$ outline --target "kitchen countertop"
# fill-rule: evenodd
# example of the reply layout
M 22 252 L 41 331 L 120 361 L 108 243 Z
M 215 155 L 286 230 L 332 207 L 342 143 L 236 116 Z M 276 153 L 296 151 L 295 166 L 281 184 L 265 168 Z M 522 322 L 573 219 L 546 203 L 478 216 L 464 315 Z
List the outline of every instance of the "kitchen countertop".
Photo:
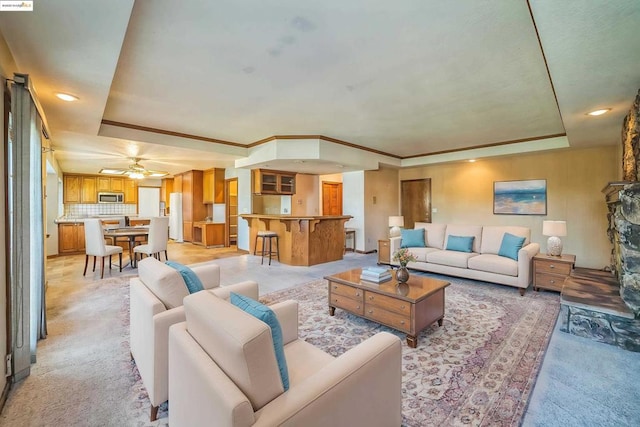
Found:
M 96 215 L 98 216 L 76 217 L 65 217 L 67 216 L 60 217 L 54 220 L 54 223 L 58 224 L 69 223 L 83 223 L 87 219 L 115 220 L 118 220 L 124 217 L 126 215 Z M 150 218 L 144 217 L 140 217 L 133 215 L 127 215 L 130 219 L 137 220 L 150 220 Z

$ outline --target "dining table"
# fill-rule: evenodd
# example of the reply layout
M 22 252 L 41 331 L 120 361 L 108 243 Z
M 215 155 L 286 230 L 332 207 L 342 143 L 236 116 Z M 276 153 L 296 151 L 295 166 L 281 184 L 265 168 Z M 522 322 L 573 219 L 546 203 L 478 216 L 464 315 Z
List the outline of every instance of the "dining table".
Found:
M 118 238 L 127 238 L 129 245 L 129 250 L 130 264 L 132 268 L 137 268 L 137 266 L 133 248 L 136 244 L 136 238 L 143 237 L 148 238 L 149 230 L 149 226 L 125 226 L 127 227 L 108 228 L 110 227 L 105 228 L 103 234 L 105 238 L 111 238 L 114 245 Z

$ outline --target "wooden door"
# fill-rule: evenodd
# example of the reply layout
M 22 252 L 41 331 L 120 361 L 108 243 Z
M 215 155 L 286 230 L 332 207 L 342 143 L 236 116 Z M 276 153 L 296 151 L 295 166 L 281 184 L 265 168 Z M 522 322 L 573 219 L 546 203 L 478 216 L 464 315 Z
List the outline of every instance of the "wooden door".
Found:
M 414 222 L 431 222 L 431 182 L 429 178 L 424 179 L 412 180 L 405 180 L 401 181 L 401 213 L 404 218 L 404 228 L 414 229 Z
M 334 182 L 322 182 L 322 194 L 323 206 L 322 215 L 342 215 L 342 183 Z
M 237 245 L 238 208 L 238 180 L 236 177 L 231 179 L 225 180 L 226 214 L 226 237 L 225 246 Z

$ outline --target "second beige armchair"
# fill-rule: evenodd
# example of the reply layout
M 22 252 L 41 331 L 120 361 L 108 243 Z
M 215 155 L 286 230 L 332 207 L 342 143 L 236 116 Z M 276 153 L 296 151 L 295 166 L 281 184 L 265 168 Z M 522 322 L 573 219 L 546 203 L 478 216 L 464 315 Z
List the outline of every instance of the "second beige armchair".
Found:
M 169 334 L 169 424 L 173 427 L 187 426 L 192 427 L 213 425 L 221 427 L 268 426 L 303 426 L 307 427 L 346 426 L 388 427 L 401 425 L 401 343 L 399 338 L 387 332 L 381 332 L 336 358 L 298 338 L 298 304 L 293 300 L 269 306 L 275 313 L 281 326 L 290 388 L 285 392 L 275 353 L 270 326 L 228 302 L 207 293 L 200 292 L 186 297 L 183 304 L 187 321 L 171 326 Z

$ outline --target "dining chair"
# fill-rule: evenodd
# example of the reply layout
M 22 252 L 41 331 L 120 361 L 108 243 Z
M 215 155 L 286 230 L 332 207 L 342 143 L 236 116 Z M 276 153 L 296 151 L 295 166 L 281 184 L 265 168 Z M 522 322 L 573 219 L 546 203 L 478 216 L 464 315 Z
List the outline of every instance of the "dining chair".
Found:
M 144 254 L 148 256 L 153 256 L 160 261 L 161 252 L 164 252 L 166 260 L 168 260 L 167 248 L 168 238 L 169 216 L 165 216 L 163 217 L 152 217 L 150 221 L 148 239 L 148 244 L 139 245 L 134 247 L 134 262 L 137 262 L 138 254 Z
M 122 255 L 123 249 L 119 246 L 106 245 L 103 231 L 102 222 L 98 219 L 87 219 L 84 221 L 85 237 L 85 252 L 86 250 L 85 265 L 83 275 L 84 277 L 86 274 L 89 256 L 94 256 L 93 265 L 93 270 L 95 273 L 96 260 L 97 256 L 101 258 L 101 280 L 104 276 L 104 265 L 105 257 L 109 256 L 109 263 L 110 269 L 112 264 L 112 255 L 117 253 L 119 256 L 119 263 L 120 273 L 122 270 Z

